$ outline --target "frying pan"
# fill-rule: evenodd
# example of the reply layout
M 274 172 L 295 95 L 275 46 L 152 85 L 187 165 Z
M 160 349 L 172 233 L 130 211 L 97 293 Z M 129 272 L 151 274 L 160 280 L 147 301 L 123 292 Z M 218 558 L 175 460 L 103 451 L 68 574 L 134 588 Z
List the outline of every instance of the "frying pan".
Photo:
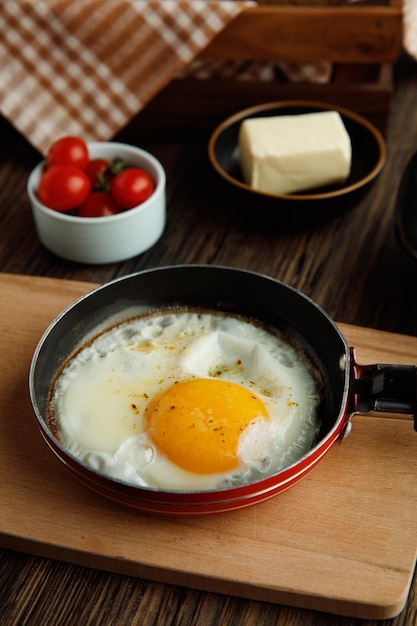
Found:
M 41 435 L 48 446 L 74 477 L 91 489 L 112 500 L 145 512 L 173 515 L 199 515 L 225 512 L 250 506 L 273 497 L 299 481 L 317 465 L 336 442 L 342 439 L 350 429 L 352 414 L 374 411 L 414 414 L 414 426 L 417 430 L 416 400 L 417 386 L 416 366 L 412 365 L 378 364 L 362 366 L 356 363 L 354 349 L 350 347 L 334 322 L 315 302 L 295 289 L 275 279 L 246 270 L 210 265 L 177 265 L 148 270 L 117 279 L 96 289 L 79 299 L 60 314 L 42 336 L 32 358 L 29 376 L 30 397 Z M 302 349 L 320 376 L 324 385 L 320 435 L 314 447 L 298 461 L 273 475 L 243 486 L 197 492 L 181 491 L 165 491 L 153 488 L 133 486 L 89 468 L 67 451 L 50 430 L 48 419 L 48 396 L 52 380 L 59 367 L 99 328 L 105 328 L 107 320 L 126 317 L 133 310 L 144 313 L 168 306 L 195 306 L 246 316 L 277 328 Z

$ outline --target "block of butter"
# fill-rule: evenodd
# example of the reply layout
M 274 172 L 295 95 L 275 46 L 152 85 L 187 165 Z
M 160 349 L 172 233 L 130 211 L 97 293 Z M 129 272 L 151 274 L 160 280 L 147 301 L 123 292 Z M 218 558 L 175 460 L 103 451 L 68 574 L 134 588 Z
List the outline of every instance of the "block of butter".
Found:
M 255 118 L 244 120 L 239 128 L 239 156 L 243 177 L 246 183 L 255 189 L 272 194 L 287 194 L 345 182 L 349 175 L 351 167 L 351 141 L 340 114 L 331 110 L 323 112 Z

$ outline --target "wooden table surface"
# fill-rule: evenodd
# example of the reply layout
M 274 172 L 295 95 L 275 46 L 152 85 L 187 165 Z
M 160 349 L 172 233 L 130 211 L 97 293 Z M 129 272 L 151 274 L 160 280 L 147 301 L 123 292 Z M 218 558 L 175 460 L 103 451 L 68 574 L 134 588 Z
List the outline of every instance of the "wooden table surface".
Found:
M 265 228 L 256 217 L 248 219 L 240 215 L 238 206 L 231 206 L 229 196 L 221 194 L 217 178 L 210 168 L 207 156 L 207 138 L 203 135 L 183 143 L 174 136 L 163 142 L 137 133 L 133 124 L 117 138 L 146 147 L 160 159 L 167 172 L 167 226 L 162 238 L 154 247 L 140 256 L 122 263 L 102 266 L 83 266 L 59 259 L 44 249 L 37 240 L 25 191 L 26 179 L 31 169 L 41 157 L 5 120 L 0 120 L 0 271 L 9 273 L 101 282 L 139 270 L 163 265 L 183 263 L 208 263 L 251 269 L 282 280 L 301 290 L 320 304 L 336 321 L 417 336 L 417 300 L 414 292 L 417 280 L 417 261 L 410 258 L 398 247 L 393 230 L 393 211 L 400 178 L 408 160 L 417 149 L 417 65 L 402 61 L 396 69 L 396 88 L 387 136 L 388 154 L 386 166 L 370 195 L 352 210 L 316 228 L 287 231 L 283 227 Z M 1 626 L 16 624 L 69 625 L 99 624 L 160 625 L 227 625 L 262 626 L 267 624 L 286 625 L 370 626 L 374 623 L 411 626 L 417 621 L 417 584 L 413 583 L 406 607 L 394 620 L 375 622 L 225 596 L 118 575 L 2 549 L 0 564 Z

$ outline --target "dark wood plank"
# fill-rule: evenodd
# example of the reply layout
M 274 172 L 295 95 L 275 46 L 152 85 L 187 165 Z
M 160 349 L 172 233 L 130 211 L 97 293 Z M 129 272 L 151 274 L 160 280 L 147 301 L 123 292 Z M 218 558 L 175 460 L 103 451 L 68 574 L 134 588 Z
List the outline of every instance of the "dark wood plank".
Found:
M 385 134 L 387 129 L 394 87 L 392 73 L 392 66 L 388 64 L 382 65 L 349 64 L 345 63 L 333 65 L 331 81 L 327 84 L 291 83 L 276 70 L 276 79 L 269 81 L 217 80 L 213 79 L 201 80 L 191 78 L 174 80 L 158 94 L 130 124 L 130 128 L 135 132 L 160 137 L 170 131 L 184 134 L 188 139 L 197 133 L 208 133 L 226 118 L 243 109 L 267 102 L 287 100 L 315 100 L 345 107 L 354 110 L 371 121 Z M 161 126 L 161 118 L 165 122 Z
M 285 6 L 261 6 L 246 10 L 235 18 L 213 41 L 204 51 L 203 56 L 222 58 L 253 59 L 280 59 L 303 61 L 318 61 L 323 59 L 342 62 L 380 63 L 397 60 L 401 46 L 401 33 L 402 15 L 400 7 L 346 6 L 306 6 L 300 7 L 287 5 Z

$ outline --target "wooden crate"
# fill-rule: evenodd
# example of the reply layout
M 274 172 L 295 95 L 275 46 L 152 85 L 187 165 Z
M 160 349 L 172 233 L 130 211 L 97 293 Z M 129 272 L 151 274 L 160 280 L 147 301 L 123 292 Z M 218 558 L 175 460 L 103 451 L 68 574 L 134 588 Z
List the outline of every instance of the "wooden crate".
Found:
M 164 133 L 170 128 L 190 133 L 212 129 L 219 121 L 243 108 L 264 102 L 286 99 L 312 99 L 345 106 L 365 116 L 385 132 L 390 110 L 393 87 L 393 65 L 399 57 L 402 46 L 402 0 L 370 0 L 342 6 L 334 4 L 337 0 L 326 0 L 333 3 L 325 6 L 312 5 L 316 0 L 293 0 L 297 2 L 309 2 L 308 6 L 281 4 L 285 0 L 260 0 L 260 4 L 241 13 L 214 39 L 200 55 L 202 59 L 252 60 L 270 63 L 279 60 L 294 62 L 330 61 L 333 69 L 330 81 L 326 84 L 292 83 L 280 77 L 268 82 L 201 80 L 190 78 L 172 81 L 134 120 L 145 131 L 158 132 L 163 118 Z

